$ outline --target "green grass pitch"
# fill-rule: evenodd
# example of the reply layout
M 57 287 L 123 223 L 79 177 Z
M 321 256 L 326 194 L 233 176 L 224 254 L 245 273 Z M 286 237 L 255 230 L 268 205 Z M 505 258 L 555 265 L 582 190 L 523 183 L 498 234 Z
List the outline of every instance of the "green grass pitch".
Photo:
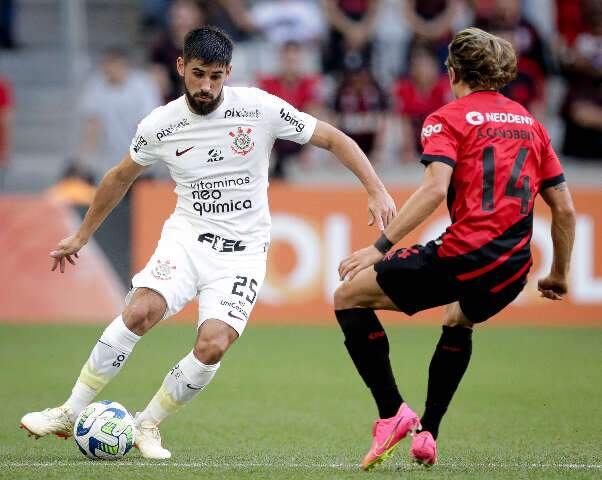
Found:
M 407 454 L 409 442 L 405 440 L 390 461 L 369 473 L 359 472 L 357 465 L 370 444 L 370 429 L 377 412 L 367 391 L 348 358 L 338 329 L 326 327 L 251 327 L 227 355 L 213 383 L 196 400 L 162 425 L 163 442 L 174 453 L 170 462 L 145 461 L 135 449 L 122 462 L 93 462 L 85 459 L 72 442 L 54 438 L 30 439 L 17 425 L 25 412 L 59 404 L 65 399 L 102 326 L 0 326 L 0 478 L 97 479 L 161 478 L 304 479 L 366 478 L 443 479 L 479 478 L 486 479 L 590 479 L 602 478 L 602 329 L 522 328 L 481 327 L 475 332 L 472 363 L 443 423 L 439 441 L 439 464 L 428 470 L 410 463 Z M 191 348 L 194 336 L 193 326 L 160 325 L 141 341 L 122 372 L 100 396 L 122 402 L 132 411 L 140 410 L 155 392 L 167 371 Z M 401 392 L 410 405 L 422 413 L 428 364 L 440 330 L 434 327 L 410 328 L 388 327 L 394 367 Z

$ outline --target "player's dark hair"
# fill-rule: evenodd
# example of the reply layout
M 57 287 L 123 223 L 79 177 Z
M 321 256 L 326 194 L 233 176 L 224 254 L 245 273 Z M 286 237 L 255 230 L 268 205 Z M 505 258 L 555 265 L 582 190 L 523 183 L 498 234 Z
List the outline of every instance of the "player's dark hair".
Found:
M 231 63 L 233 47 L 233 43 L 230 37 L 222 30 L 213 26 L 204 26 L 188 32 L 185 37 L 183 51 L 184 63 L 194 59 L 201 60 L 205 65 L 212 64 L 223 66 L 227 66 Z
M 454 69 L 457 80 L 464 82 L 472 89 L 480 88 L 485 89 L 499 89 L 514 79 L 517 73 L 517 61 L 516 54 L 512 46 L 508 41 L 477 28 L 471 27 L 458 32 L 448 47 L 448 58 L 445 65 Z

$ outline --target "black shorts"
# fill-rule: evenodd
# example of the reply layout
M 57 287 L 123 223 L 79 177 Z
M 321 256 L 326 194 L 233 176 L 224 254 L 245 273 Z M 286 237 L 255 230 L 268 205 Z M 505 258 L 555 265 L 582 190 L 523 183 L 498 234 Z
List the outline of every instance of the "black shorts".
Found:
M 377 275 L 376 280 L 385 293 L 401 311 L 409 315 L 431 308 L 459 301 L 462 311 L 471 322 L 476 323 L 482 322 L 498 313 L 514 300 L 525 286 L 528 269 L 516 279 L 497 291 L 489 282 L 476 280 L 467 282 L 458 279 L 459 272 L 471 270 L 472 266 L 464 268 L 453 260 L 439 257 L 437 253 L 438 244 L 432 240 L 424 246 L 417 245 L 392 252 L 374 266 Z M 505 273 L 513 270 L 522 272 L 525 264 L 517 265 L 506 264 L 503 269 Z

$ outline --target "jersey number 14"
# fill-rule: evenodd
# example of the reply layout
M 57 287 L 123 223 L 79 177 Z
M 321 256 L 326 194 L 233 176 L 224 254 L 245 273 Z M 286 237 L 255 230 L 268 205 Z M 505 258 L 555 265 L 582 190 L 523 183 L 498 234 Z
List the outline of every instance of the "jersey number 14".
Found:
M 522 168 L 528 153 L 528 148 L 521 148 L 513 166 L 511 176 L 506 185 L 504 195 L 521 199 L 520 214 L 527 215 L 532 195 L 530 188 L 530 177 L 526 176 L 522 177 L 520 186 L 517 186 Z M 491 146 L 484 149 L 483 154 L 483 182 L 482 209 L 485 211 L 494 211 L 494 188 L 495 174 L 494 147 Z

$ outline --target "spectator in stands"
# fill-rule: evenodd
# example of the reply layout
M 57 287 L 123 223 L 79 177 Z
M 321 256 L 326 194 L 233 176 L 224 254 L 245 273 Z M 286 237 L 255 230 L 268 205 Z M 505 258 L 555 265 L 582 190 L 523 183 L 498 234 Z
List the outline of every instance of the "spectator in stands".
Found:
M 409 162 L 415 161 L 422 150 L 420 136 L 423 123 L 428 115 L 453 99 L 447 76 L 441 73 L 436 55 L 430 50 L 424 46 L 418 45 L 412 49 L 410 56 L 409 72 L 407 76 L 401 78 L 393 84 L 393 96 L 396 113 L 400 114 L 402 131 L 402 162 Z
M 556 28 L 557 34 L 556 43 L 556 47 L 561 49 L 571 47 L 574 45 L 577 35 L 586 30 L 586 26 L 587 20 L 583 9 L 585 1 L 565 0 L 555 0 L 556 14 Z
M 6 173 L 10 162 L 14 125 L 14 105 L 11 85 L 7 79 L 0 77 L 0 191 L 4 190 Z
M 521 0 L 476 0 L 475 5 L 476 25 L 509 41 L 513 46 L 517 54 L 517 76 L 515 80 L 504 87 L 501 92 L 508 97 L 520 103 L 542 122 L 546 113 L 545 102 L 545 93 L 546 77 L 552 70 L 548 46 L 536 29 L 524 16 L 521 9 Z
M 162 103 L 158 88 L 149 76 L 142 72 L 133 69 L 124 50 L 117 48 L 111 48 L 104 53 L 100 73 L 95 75 L 89 80 L 81 98 L 81 112 L 83 119 L 84 134 L 79 157 L 82 165 L 92 170 L 96 176 L 96 181 L 113 165 L 119 162 L 124 151 L 128 149 L 132 138 L 135 134 L 139 121 Z
M 0 48 L 7 49 L 11 49 L 16 46 L 14 38 L 13 26 L 14 22 L 14 0 L 0 0 Z
M 279 45 L 289 42 L 307 43 L 320 41 L 324 35 L 325 27 L 322 11 L 316 3 L 306 0 L 272 0 L 260 2 L 251 9 L 251 16 L 254 23 L 268 41 Z
M 378 163 L 383 152 L 383 148 L 386 117 L 388 106 L 387 96 L 367 66 L 362 65 L 347 69 L 336 89 L 334 97 L 334 110 L 337 116 L 337 126 L 355 141 L 373 163 Z
M 524 106 L 537 118 L 542 122 L 546 114 L 545 91 L 546 79 L 543 71 L 538 63 L 531 57 L 519 54 L 517 56 L 517 74 L 515 79 L 501 89 L 501 93 Z M 489 32 L 505 39 L 511 43 L 516 51 L 520 52 L 520 32 L 517 30 L 496 30 L 494 29 Z
M 343 71 L 348 66 L 356 68 L 360 65 L 370 65 L 378 10 L 383 0 L 321 0 L 329 26 L 329 31 L 323 52 L 323 64 L 325 73 L 335 73 Z
M 572 43 L 567 42 L 561 58 L 561 68 L 567 77 L 568 83 L 567 95 L 562 113 L 566 123 L 565 136 L 562 150 L 564 154 L 576 157 L 602 160 L 602 3 L 598 0 L 591 0 L 585 3 L 583 11 L 582 31 L 576 32 Z
M 251 17 L 250 11 L 252 2 L 249 0 L 200 0 L 199 3 L 206 15 L 207 19 L 206 23 L 217 26 L 226 31 L 233 40 L 237 43 L 243 42 L 249 40 L 257 33 L 257 29 Z
M 462 7 L 462 0 L 406 0 L 401 2 L 402 8 L 402 14 L 405 18 L 412 32 L 412 37 L 410 44 L 407 64 L 411 63 L 409 59 L 415 43 L 427 47 L 437 54 L 439 68 L 443 71 L 443 63 L 447 56 L 447 46 L 452 39 L 453 27 Z
M 80 166 L 77 160 L 71 160 L 62 175 L 60 180 L 46 192 L 49 197 L 58 201 L 77 206 L 89 206 L 93 199 L 96 190 L 94 186 L 95 184 L 95 176 L 90 172 Z
M 140 8 L 142 24 L 143 26 L 151 29 L 160 28 L 166 28 L 166 22 L 167 14 L 171 0 L 141 0 Z
M 505 36 L 514 41 L 513 45 L 519 59 L 529 59 L 540 71 L 540 75 L 547 76 L 552 70 L 548 45 L 535 28 L 523 15 L 521 9 L 521 0 L 494 0 L 493 5 L 486 8 L 482 5 L 489 5 L 493 2 L 486 0 L 476 0 L 475 5 L 476 26 L 487 31 L 507 32 Z
M 285 100 L 298 110 L 309 113 L 314 116 L 320 117 L 322 104 L 320 94 L 321 80 L 320 76 L 306 73 L 303 67 L 303 47 L 295 42 L 288 42 L 281 47 L 280 58 L 280 71 L 274 75 L 260 76 L 257 81 L 258 87 Z M 292 158 L 300 156 L 304 151 L 304 146 L 290 141 L 277 139 L 274 145 L 273 154 L 273 162 L 270 174 L 273 179 L 285 179 L 287 166 Z
M 206 21 L 203 11 L 196 2 L 189 0 L 175 0 L 170 6 L 168 15 L 169 25 L 167 29 L 160 32 L 157 38 L 152 44 L 150 52 L 151 71 L 160 89 L 165 103 L 183 95 L 182 84 L 176 68 L 176 60 L 181 54 L 185 35 L 191 30 L 198 27 Z

